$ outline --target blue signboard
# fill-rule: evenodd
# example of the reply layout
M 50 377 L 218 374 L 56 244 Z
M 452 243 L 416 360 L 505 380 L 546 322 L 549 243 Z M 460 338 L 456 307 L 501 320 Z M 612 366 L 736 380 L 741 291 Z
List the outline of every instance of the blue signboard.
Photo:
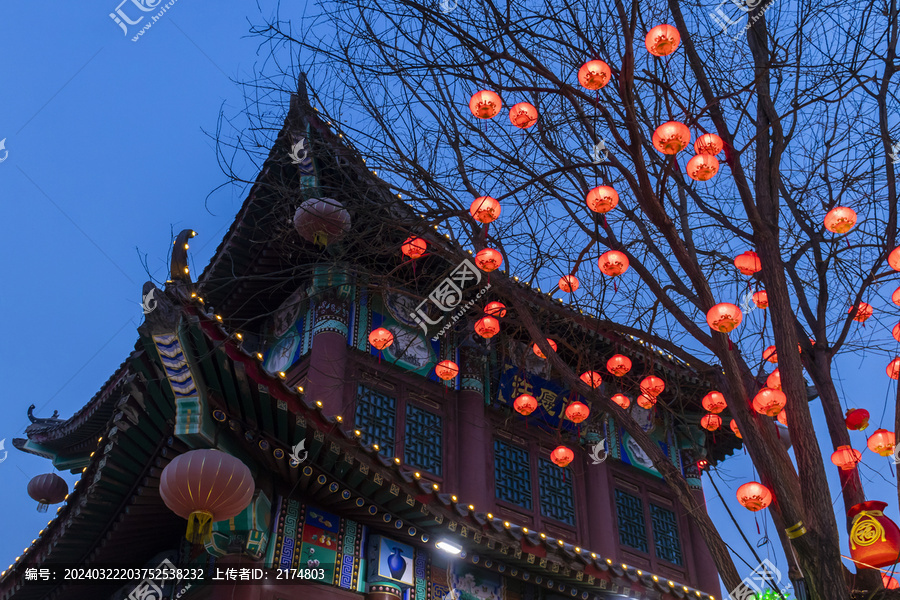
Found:
M 561 425 L 563 429 L 574 431 L 576 426 L 570 421 L 564 419 L 564 408 L 571 399 L 578 399 L 584 402 L 582 398 L 561 385 L 514 366 L 505 365 L 499 379 L 498 403 L 512 407 L 515 400 L 519 395 L 528 394 L 537 399 L 538 407 L 528 418 L 533 422 L 537 421 L 555 429 Z

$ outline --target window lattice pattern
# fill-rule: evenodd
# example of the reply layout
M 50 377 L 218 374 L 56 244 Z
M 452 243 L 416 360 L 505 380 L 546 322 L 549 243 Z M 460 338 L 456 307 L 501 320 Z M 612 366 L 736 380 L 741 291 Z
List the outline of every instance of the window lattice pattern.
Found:
M 539 459 L 539 479 L 541 516 L 549 517 L 574 526 L 575 521 L 572 482 L 571 478 L 567 476 L 566 469 L 558 467 L 550 461 L 543 459 Z
M 407 403 L 404 451 L 406 463 L 420 468 L 438 476 L 442 475 L 442 420 L 441 416 Z
M 494 454 L 496 498 L 528 509 L 532 509 L 531 480 L 528 454 L 526 450 L 495 440 L 494 445 Z
M 656 554 L 657 557 L 678 565 L 683 565 L 679 540 L 677 523 L 675 514 L 670 510 L 651 504 L 651 515 Z
M 641 499 L 617 489 L 615 492 L 616 496 L 616 510 L 618 523 L 620 542 L 624 545 L 644 552 L 648 552 L 648 547 L 643 510 L 643 505 Z
M 394 455 L 396 405 L 396 399 L 385 394 L 370 389 L 363 386 L 359 386 L 356 404 L 355 427 L 363 432 L 365 442 L 371 444 L 379 444 L 382 454 L 389 457 Z

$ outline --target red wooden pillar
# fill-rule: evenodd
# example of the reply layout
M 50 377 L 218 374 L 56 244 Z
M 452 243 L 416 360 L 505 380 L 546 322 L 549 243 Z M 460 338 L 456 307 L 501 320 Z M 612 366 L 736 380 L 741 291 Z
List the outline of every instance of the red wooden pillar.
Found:
M 345 380 L 345 371 L 348 352 L 349 302 L 338 287 L 318 291 L 313 297 L 314 303 L 314 312 L 311 350 L 306 390 L 306 397 L 313 402 L 321 401 L 325 415 L 335 415 L 342 414 L 344 407 L 343 396 Z
M 591 464 L 585 460 L 585 492 L 587 501 L 585 505 L 589 507 L 588 516 L 588 539 L 584 542 L 585 546 L 596 552 L 603 558 L 610 558 L 617 561 L 618 531 L 614 510 L 614 491 L 611 481 L 611 474 L 606 460 L 598 465 Z
M 486 415 L 484 391 L 484 367 L 483 358 L 477 347 L 462 346 L 460 350 L 460 359 L 461 381 L 457 404 L 456 477 L 458 492 L 450 492 L 457 494 L 461 502 L 474 505 L 479 512 L 489 512 L 494 505 L 492 494 L 493 470 L 491 465 L 492 449 L 491 427 Z

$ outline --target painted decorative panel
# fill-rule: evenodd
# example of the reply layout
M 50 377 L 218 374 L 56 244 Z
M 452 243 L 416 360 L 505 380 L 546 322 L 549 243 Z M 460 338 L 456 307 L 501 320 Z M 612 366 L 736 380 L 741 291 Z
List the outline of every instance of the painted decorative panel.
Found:
M 652 504 L 650 505 L 656 556 L 677 565 L 682 565 L 683 561 L 678 532 L 677 520 L 674 512 L 665 508 Z
M 528 453 L 523 449 L 495 439 L 494 446 L 494 457 L 496 497 L 501 500 L 515 504 L 531 510 L 532 505 L 531 482 Z
M 377 392 L 364 386 L 359 385 L 356 404 L 355 427 L 363 432 L 365 442 L 369 444 L 378 444 L 383 455 L 390 457 L 394 455 L 396 412 L 396 399 L 383 393 Z
M 556 466 L 551 461 L 541 458 L 539 464 L 540 507 L 542 516 L 552 518 L 570 525 L 575 525 L 575 520 L 572 479 L 568 475 L 567 470 Z
M 615 493 L 616 509 L 620 542 L 624 545 L 644 552 L 648 552 L 648 546 L 642 499 L 617 489 Z
M 410 465 L 418 467 L 435 475 L 442 476 L 442 420 L 441 416 L 408 403 L 406 413 L 405 441 L 404 448 L 405 458 L 404 462 Z

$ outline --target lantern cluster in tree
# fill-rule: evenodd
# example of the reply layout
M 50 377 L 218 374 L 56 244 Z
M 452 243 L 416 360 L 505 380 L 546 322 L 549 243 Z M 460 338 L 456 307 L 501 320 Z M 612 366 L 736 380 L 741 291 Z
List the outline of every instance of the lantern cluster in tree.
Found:
M 521 102 L 514 105 L 510 110 L 510 120 L 513 125 L 521 129 L 526 129 L 531 127 L 538 121 L 538 111 L 534 106 L 526 102 Z
M 655 398 L 665 390 L 665 382 L 661 379 L 655 376 L 648 376 L 641 381 L 640 386 L 641 391 L 648 396 Z
M 777 364 L 778 360 L 776 348 L 774 345 L 764 348 L 762 355 L 763 360 L 776 364 Z
M 667 155 L 673 155 L 685 149 L 690 144 L 690 130 L 683 124 L 675 121 L 671 121 L 658 126 L 652 137 L 652 141 L 655 148 L 660 152 Z
M 475 93 L 471 98 L 469 104 L 469 108 L 474 116 L 481 119 L 489 119 L 499 114 L 502 107 L 502 102 L 500 96 L 492 91 L 482 90 Z
M 690 159 L 686 166 L 686 172 L 690 178 L 696 181 L 706 181 L 715 176 L 719 169 L 719 160 L 714 156 L 706 154 L 697 154 Z
M 627 374 L 632 369 L 632 361 L 626 356 L 619 354 L 614 354 L 607 362 L 606 369 L 615 376 L 621 377 Z
M 708 133 L 699 136 L 695 142 L 694 147 L 695 154 L 701 155 L 703 154 L 716 156 L 724 149 L 724 144 L 721 138 L 715 134 Z
M 752 404 L 755 411 L 774 418 L 782 409 L 786 404 L 787 397 L 782 391 L 769 388 L 762 388 L 755 396 Z
M 579 69 L 578 76 L 578 80 L 581 86 L 590 90 L 597 90 L 602 88 L 609 82 L 611 75 L 611 70 L 607 63 L 601 60 L 591 60 L 586 63 Z
M 732 419 L 730 423 L 730 427 L 733 433 L 740 439 L 742 439 L 742 436 L 737 425 L 736 420 Z
M 477 334 L 485 339 L 489 339 L 499 333 L 500 329 L 500 324 L 498 320 L 491 316 L 484 316 L 475 323 L 474 329 Z
M 601 374 L 595 371 L 588 371 L 580 375 L 581 380 L 592 388 L 596 388 L 600 386 L 602 382 L 602 378 Z
M 543 353 L 536 342 L 533 346 L 533 352 L 539 357 L 543 359 L 547 358 Z M 554 340 L 548 338 L 546 340 L 555 353 L 558 347 Z
M 427 243 L 424 239 L 412 236 L 409 236 L 401 247 L 401 250 L 403 254 L 414 260 L 424 255 L 427 250 Z
M 495 249 L 485 248 L 477 253 L 475 257 L 475 263 L 478 268 L 486 272 L 492 272 L 498 269 L 502 265 L 503 259 L 501 253 Z
M 724 395 L 717 391 L 711 391 L 704 396 L 701 403 L 704 409 L 713 414 L 719 414 L 727 407 L 727 403 L 724 397 Z
M 569 404 L 565 411 L 566 418 L 574 423 L 579 424 L 588 418 L 590 412 L 588 406 L 577 400 Z
M 886 457 L 892 455 L 895 449 L 895 436 L 893 432 L 883 429 L 878 429 L 867 439 L 867 447 L 873 452 L 881 456 Z
M 900 530 L 894 522 L 882 513 L 888 504 L 880 501 L 868 501 L 852 506 L 848 511 L 848 517 L 851 521 L 850 536 L 850 558 L 861 566 L 878 568 L 896 564 L 900 555 Z
M 767 487 L 760 483 L 754 481 L 741 485 L 738 489 L 736 495 L 740 504 L 749 510 L 755 512 L 763 509 L 770 505 L 772 498 L 772 493 Z
M 849 409 L 846 411 L 845 422 L 848 429 L 860 431 L 866 429 L 868 425 L 870 417 L 870 413 L 864 409 Z
M 855 225 L 857 221 L 857 216 L 856 212 L 849 208 L 845 207 L 837 207 L 828 212 L 824 220 L 825 228 L 832 232 L 839 234 L 844 234 L 850 231 Z
M 900 357 L 895 357 L 889 364 L 886 369 L 887 375 L 892 379 L 897 380 L 900 375 Z
M 459 372 L 459 367 L 455 362 L 448 360 L 442 360 L 435 367 L 435 373 L 441 380 L 448 381 L 454 379 Z
M 611 400 L 623 409 L 628 409 L 631 403 L 630 399 L 621 393 L 617 393 L 611 397 Z
M 570 449 L 564 446 L 559 446 L 551 452 L 551 460 L 558 466 L 563 468 L 569 465 L 574 458 L 574 452 Z
M 559 289 L 566 293 L 571 293 L 576 292 L 580 285 L 578 278 L 573 275 L 566 275 L 561 277 L 559 281 Z
M 831 462 L 842 470 L 852 470 L 857 466 L 861 459 L 861 453 L 848 445 L 840 445 L 831 457 Z
M 470 213 L 475 220 L 482 223 L 487 224 L 491 223 L 499 217 L 501 210 L 501 206 L 498 200 L 490 196 L 482 196 L 475 199 L 470 206 Z
M 586 204 L 591 211 L 603 214 L 609 212 L 615 208 L 619 201 L 619 196 L 615 189 L 609 186 L 598 186 L 590 190 L 586 197 Z
M 752 251 L 745 251 L 745 252 L 737 256 L 734 261 L 735 267 L 744 275 L 752 275 L 758 272 L 762 269 L 761 262 L 757 253 Z
M 515 399 L 513 406 L 516 411 L 524 416 L 530 415 L 538 407 L 537 401 L 533 396 L 526 394 L 522 394 Z
M 767 378 L 766 383 L 766 387 L 778 390 L 781 390 L 782 387 L 781 382 L 780 371 L 776 368 Z
M 639 407 L 649 410 L 654 407 L 657 402 L 657 398 L 641 393 L 638 397 L 636 401 Z
M 602 273 L 611 277 L 616 277 L 626 272 L 629 267 L 629 261 L 627 257 L 624 253 L 614 250 L 610 250 L 601 255 L 598 260 L 598 266 Z
M 387 328 L 379 327 L 371 332 L 368 337 L 370 344 L 377 349 L 380 350 L 390 346 L 394 341 L 394 336 Z
M 33 477 L 27 485 L 27 493 L 33 500 L 38 501 L 37 512 L 47 512 L 48 506 L 62 502 L 68 493 L 68 487 L 66 482 L 61 477 L 54 473 L 48 473 Z
M 873 315 L 874 310 L 872 306 L 864 302 L 860 302 L 856 308 L 852 307 L 848 310 L 848 314 L 853 314 L 853 320 L 858 322 L 863 323 Z
M 505 317 L 507 311 L 505 306 L 502 302 L 496 301 L 492 301 L 485 306 L 484 312 L 488 315 L 493 317 L 500 318 Z
M 714 431 L 720 428 L 722 422 L 722 418 L 717 414 L 707 414 L 702 417 L 700 423 L 701 427 L 709 431 Z
M 742 312 L 736 305 L 729 303 L 719 303 L 712 307 L 707 313 L 707 322 L 713 330 L 724 333 L 728 333 L 735 329 L 742 321 Z
M 645 41 L 646 48 L 650 54 L 659 57 L 670 55 L 675 52 L 680 42 L 680 35 L 675 27 L 667 24 L 662 24 L 652 28 L 646 36 Z
M 765 290 L 760 290 L 753 293 L 752 298 L 753 301 L 756 306 L 761 309 L 766 309 L 768 306 L 768 299 L 767 294 Z
M 293 222 L 295 229 L 302 238 L 319 246 L 323 246 L 340 241 L 349 230 L 351 224 L 350 215 L 339 201 L 329 198 L 310 198 L 301 204 L 294 213 Z

